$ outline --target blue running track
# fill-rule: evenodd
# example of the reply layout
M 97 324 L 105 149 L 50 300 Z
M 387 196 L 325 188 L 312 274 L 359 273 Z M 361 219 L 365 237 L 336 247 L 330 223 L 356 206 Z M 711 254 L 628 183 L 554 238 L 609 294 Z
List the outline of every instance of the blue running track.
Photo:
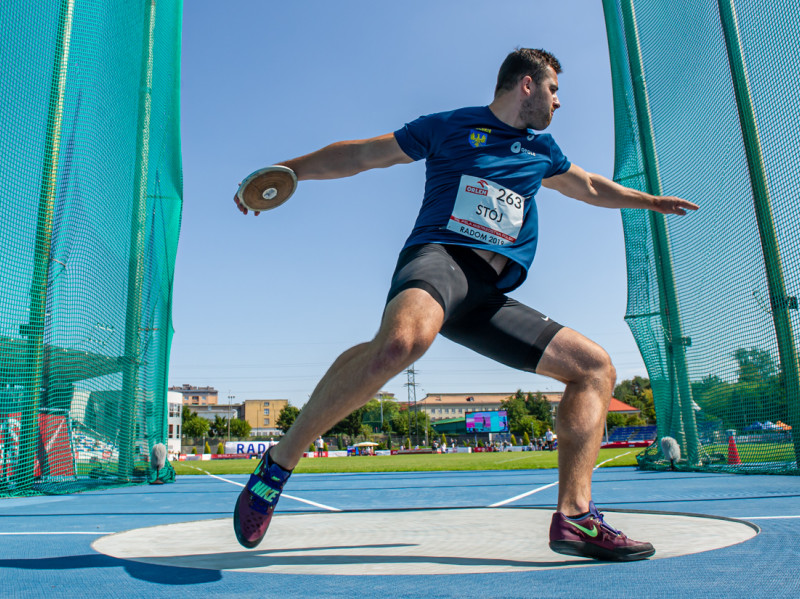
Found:
M 249 573 L 160 566 L 109 557 L 91 549 L 92 542 L 105 534 L 162 524 L 228 517 L 246 476 L 180 476 L 175 484 L 157 487 L 143 486 L 70 495 L 0 500 L 0 597 L 149 597 L 369 598 L 560 597 L 652 598 L 657 597 L 723 598 L 734 597 L 800 597 L 798 566 L 800 559 L 800 477 L 779 476 L 641 472 L 632 468 L 607 468 L 594 472 L 594 499 L 602 509 L 637 510 L 713 515 L 747 520 L 761 527 L 761 533 L 749 541 L 722 549 L 680 557 L 623 564 L 600 564 L 590 567 L 494 574 L 403 576 L 315 576 Z M 553 507 L 556 503 L 556 470 L 520 471 L 295 475 L 287 486 L 278 512 L 310 512 L 441 508 L 446 507 L 485 507 L 523 496 L 505 506 Z M 492 547 L 504 539 L 486 537 L 486 556 L 491 557 Z

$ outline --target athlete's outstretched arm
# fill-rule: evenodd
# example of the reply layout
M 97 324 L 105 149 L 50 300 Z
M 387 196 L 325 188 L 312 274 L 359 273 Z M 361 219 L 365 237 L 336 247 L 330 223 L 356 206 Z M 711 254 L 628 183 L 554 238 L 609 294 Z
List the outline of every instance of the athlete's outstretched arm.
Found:
M 413 162 L 411 158 L 401 149 L 392 132 L 385 135 L 369 139 L 345 141 L 334 143 L 312 153 L 280 163 L 292 169 L 299 180 L 320 179 L 331 179 L 351 176 L 369 169 L 389 167 L 396 164 Z
M 368 139 L 336 142 L 309 154 L 279 163 L 293 170 L 298 181 L 314 179 L 331 179 L 351 176 L 369 169 L 388 167 L 400 163 L 409 163 L 413 161 L 400 147 L 392 133 Z M 249 210 L 241 203 L 237 192 L 234 196 L 234 201 L 239 211 L 246 215 Z M 256 210 L 255 215 L 260 215 Z
M 685 215 L 687 210 L 697 210 L 698 206 L 692 202 L 673 196 L 656 196 L 620 185 L 607 178 L 597 174 L 587 172 L 573 163 L 567 172 L 543 180 L 543 186 L 556 190 L 565 195 L 596 206 L 611 208 L 638 208 L 647 209 L 666 214 L 674 214 Z

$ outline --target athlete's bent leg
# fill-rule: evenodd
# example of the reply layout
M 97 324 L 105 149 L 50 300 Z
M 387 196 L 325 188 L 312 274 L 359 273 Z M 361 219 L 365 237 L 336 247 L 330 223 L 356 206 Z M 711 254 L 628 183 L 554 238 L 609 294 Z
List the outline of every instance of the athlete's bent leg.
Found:
M 612 561 L 631 561 L 647 559 L 656 553 L 652 543 L 634 540 L 608 524 L 591 499 L 591 478 L 601 442 L 604 422 L 614 385 L 616 373 L 606 352 L 596 344 L 570 329 L 563 328 L 553 337 L 537 367 L 537 373 L 554 377 L 567 384 L 559 407 L 557 425 L 559 460 L 559 492 L 557 512 L 553 514 L 549 534 L 549 548 L 558 553 Z
M 602 439 L 605 419 L 615 383 L 616 373 L 609 356 L 600 346 L 573 330 L 565 327 L 560 330 L 549 343 L 535 371 L 564 382 L 566 386 L 558 411 L 557 421 L 559 477 L 558 511 L 568 515 L 588 513 L 591 499 L 591 479 Z
M 430 346 L 441 328 L 444 316 L 443 308 L 428 292 L 414 287 L 400 293 L 387 304 L 379 331 L 372 341 L 358 345 L 344 352 L 329 369 L 317 386 L 295 422 L 279 443 L 270 450 L 272 461 L 289 470 L 294 468 L 312 441 L 355 410 L 364 405 L 378 392 L 385 383 L 424 354 Z

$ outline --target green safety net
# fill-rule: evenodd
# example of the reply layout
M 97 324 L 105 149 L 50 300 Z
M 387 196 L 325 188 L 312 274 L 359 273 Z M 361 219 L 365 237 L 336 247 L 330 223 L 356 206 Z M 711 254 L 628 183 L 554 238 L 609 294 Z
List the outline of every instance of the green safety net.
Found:
M 182 182 L 179 131 L 180 0 L 62 0 L 47 2 L 12 0 L 0 3 L 0 307 L 0 496 L 60 493 L 147 480 L 149 455 L 153 444 L 166 442 L 167 371 L 171 334 L 171 291 L 182 204 Z
M 666 216 L 643 210 L 623 210 L 629 293 L 626 317 L 646 364 L 654 392 L 659 439 L 673 437 L 681 450 L 677 469 L 796 473 L 800 449 L 800 389 L 797 350 L 800 321 L 797 297 L 800 293 L 800 19 L 796 0 L 773 0 L 759 3 L 729 0 L 662 2 L 651 0 L 604 0 L 613 82 L 616 141 L 615 180 L 627 186 L 657 194 L 676 195 L 699 203 L 700 211 L 686 216 Z M 673 466 L 658 441 L 639 457 L 641 467 L 657 469 Z

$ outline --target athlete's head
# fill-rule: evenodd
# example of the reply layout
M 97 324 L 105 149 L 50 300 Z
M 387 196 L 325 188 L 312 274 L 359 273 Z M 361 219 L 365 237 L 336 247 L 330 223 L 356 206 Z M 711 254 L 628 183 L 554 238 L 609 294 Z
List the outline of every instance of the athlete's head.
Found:
M 554 112 L 560 105 L 556 93 L 558 89 L 558 75 L 562 70 L 559 61 L 550 53 L 541 49 L 520 48 L 510 53 L 500 67 L 495 92 L 495 98 L 518 89 L 522 91 L 519 118 L 526 127 L 539 130 L 545 129 L 550 123 Z
M 540 83 L 547 73 L 549 66 L 559 75 L 562 71 L 560 63 L 554 55 L 542 49 L 518 48 L 509 54 L 501 65 L 498 75 L 495 96 L 502 92 L 513 89 L 522 77 L 529 75 L 535 84 Z

